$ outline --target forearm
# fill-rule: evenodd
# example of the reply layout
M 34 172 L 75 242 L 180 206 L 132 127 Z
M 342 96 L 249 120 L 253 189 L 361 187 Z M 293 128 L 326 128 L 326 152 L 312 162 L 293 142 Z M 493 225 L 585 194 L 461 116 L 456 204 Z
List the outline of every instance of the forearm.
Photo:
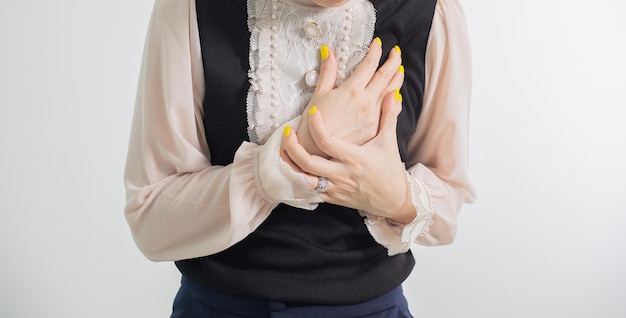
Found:
M 127 202 L 125 214 L 138 247 L 151 260 L 178 260 L 212 254 L 223 250 L 242 239 L 260 224 L 277 204 L 267 199 L 252 174 L 254 162 L 254 150 L 244 144 L 237 153 L 233 164 L 226 166 L 208 166 L 198 171 L 172 174 L 160 180 L 151 180 L 147 175 L 135 170 L 126 170 Z

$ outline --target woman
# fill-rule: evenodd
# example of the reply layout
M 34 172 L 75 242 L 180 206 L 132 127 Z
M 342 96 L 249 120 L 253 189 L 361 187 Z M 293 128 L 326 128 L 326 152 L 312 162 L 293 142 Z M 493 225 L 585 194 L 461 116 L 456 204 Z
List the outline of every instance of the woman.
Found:
M 467 128 L 470 88 L 470 58 L 464 19 L 457 0 L 271 0 L 223 1 L 157 0 L 148 32 L 125 175 L 127 194 L 126 216 L 139 249 L 154 261 L 175 261 L 184 278 L 171 317 L 339 317 L 410 317 L 400 286 L 412 270 L 414 260 L 409 249 L 412 242 L 428 245 L 448 244 L 454 239 L 457 213 L 464 202 L 472 202 L 474 193 L 467 176 Z

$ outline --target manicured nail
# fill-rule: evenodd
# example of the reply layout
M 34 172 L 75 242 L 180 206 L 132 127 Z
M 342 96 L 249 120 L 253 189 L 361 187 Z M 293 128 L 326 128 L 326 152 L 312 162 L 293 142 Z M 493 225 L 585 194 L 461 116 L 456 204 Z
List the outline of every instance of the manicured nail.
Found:
M 405 69 L 403 65 L 400 65 L 398 68 L 398 70 L 399 72 L 404 74 L 405 73 Z
M 322 45 L 320 49 L 320 56 L 322 60 L 324 60 L 328 58 L 329 54 L 329 50 L 328 46 L 324 45 Z
M 317 110 L 317 107 L 315 106 L 313 106 L 310 111 L 309 115 L 311 116 L 315 114 Z
M 402 101 L 402 96 L 400 92 L 400 89 L 399 88 L 395 90 L 394 99 L 396 101 Z
M 375 40 L 381 47 L 382 45 L 382 39 L 381 41 L 380 37 L 376 37 Z
M 291 129 L 290 125 L 286 125 L 283 132 L 283 136 L 287 137 L 288 136 L 290 135 Z
M 394 49 L 400 56 L 402 53 L 400 47 L 397 45 L 395 47 L 394 45 Z

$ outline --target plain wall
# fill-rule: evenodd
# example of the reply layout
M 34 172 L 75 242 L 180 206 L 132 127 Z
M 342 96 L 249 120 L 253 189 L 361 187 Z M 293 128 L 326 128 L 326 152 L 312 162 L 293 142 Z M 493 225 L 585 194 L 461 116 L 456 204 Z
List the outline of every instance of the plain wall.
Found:
M 625 168 L 626 156 L 626 43 L 625 2 L 616 0 L 546 0 L 508 1 L 464 0 L 473 49 L 475 77 L 471 124 L 471 171 L 480 199 L 462 211 L 456 243 L 445 247 L 413 247 L 417 265 L 404 287 L 415 317 L 626 317 L 626 246 Z M 0 145 L 2 150 L 0 188 L 0 317 L 168 317 L 180 277 L 172 263 L 153 263 L 145 259 L 134 246 L 122 213 L 124 204 L 122 175 L 143 43 L 153 0 L 123 1 L 0 1 L 0 106 Z

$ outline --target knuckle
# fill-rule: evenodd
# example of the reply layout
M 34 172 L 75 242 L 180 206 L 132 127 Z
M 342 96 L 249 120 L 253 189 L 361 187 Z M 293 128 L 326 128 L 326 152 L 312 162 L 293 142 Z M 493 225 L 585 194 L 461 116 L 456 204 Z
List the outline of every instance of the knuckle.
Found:
M 350 86 L 348 89 L 348 93 L 350 97 L 350 99 L 354 100 L 362 95 L 361 90 L 353 86 Z
M 385 79 L 389 76 L 389 72 L 384 68 L 380 68 L 376 71 L 375 75 L 379 78 L 381 79 Z
M 325 63 L 321 65 L 320 70 L 321 73 L 324 73 L 332 71 L 332 65 L 329 63 Z

